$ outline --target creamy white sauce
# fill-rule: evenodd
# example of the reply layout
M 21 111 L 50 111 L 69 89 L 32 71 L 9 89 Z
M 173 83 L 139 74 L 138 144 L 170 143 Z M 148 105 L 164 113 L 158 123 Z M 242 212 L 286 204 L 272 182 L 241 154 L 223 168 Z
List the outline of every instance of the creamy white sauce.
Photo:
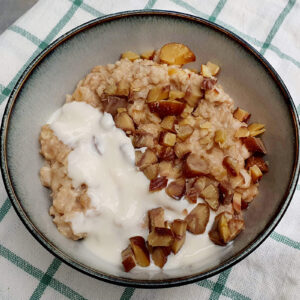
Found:
M 147 238 L 148 230 L 145 225 L 148 210 L 160 206 L 165 209 L 165 220 L 171 220 L 178 218 L 184 219 L 182 212 L 185 207 L 189 212 L 194 206 L 183 199 L 178 201 L 171 198 L 163 191 L 152 193 L 148 191 L 149 181 L 142 172 L 138 171 L 135 165 L 135 151 L 130 140 L 121 129 L 116 128 L 110 114 L 104 113 L 83 102 L 72 102 L 66 104 L 50 118 L 50 126 L 58 138 L 73 149 L 68 157 L 68 175 L 71 179 L 75 188 L 84 183 L 88 185 L 88 195 L 91 200 L 92 208 L 85 213 L 78 213 L 70 220 L 74 233 L 86 232 L 88 234 L 83 243 L 88 249 L 104 260 L 116 265 L 121 265 L 121 251 L 128 246 L 130 236 L 141 235 Z M 211 213 L 209 222 L 205 234 L 199 235 L 194 235 L 187 233 L 186 242 L 177 255 L 170 254 L 164 270 L 173 269 L 183 265 L 188 265 L 213 257 L 224 249 L 215 245 L 209 240 L 207 232 L 211 227 L 215 215 Z M 150 268 L 158 268 L 152 264 Z

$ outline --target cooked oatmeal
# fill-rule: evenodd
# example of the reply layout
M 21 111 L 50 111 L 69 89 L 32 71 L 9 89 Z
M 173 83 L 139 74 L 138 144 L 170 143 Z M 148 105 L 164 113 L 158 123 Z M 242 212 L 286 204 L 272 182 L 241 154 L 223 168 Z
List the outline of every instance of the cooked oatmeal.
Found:
M 122 253 L 122 261 L 127 272 L 136 265 L 146 266 L 150 264 L 149 251 L 155 264 L 162 268 L 171 252 L 177 253 L 188 239 L 187 232 L 198 235 L 205 232 L 211 212 L 216 215 L 212 228 L 208 228 L 211 241 L 218 245 L 225 245 L 236 237 L 244 227 L 243 211 L 258 193 L 259 181 L 268 168 L 261 155 L 266 153 L 266 149 L 258 136 L 265 131 L 264 125 L 259 123 L 247 124 L 251 114 L 240 108 L 235 108 L 233 101 L 217 82 L 218 66 L 210 62 L 201 66 L 201 71 L 185 69 L 181 65 L 196 60 L 194 55 L 185 45 L 170 43 L 155 51 L 148 51 L 140 56 L 130 51 L 123 54 L 121 59 L 114 64 L 94 67 L 91 72 L 79 82 L 73 94 L 66 97 L 66 103 L 82 102 L 102 115 L 95 114 L 95 120 L 103 118 L 103 113 L 108 113 L 113 117 L 115 125 L 125 133 L 124 138 L 129 138 L 135 150 L 135 165 L 149 180 L 149 195 L 166 193 L 158 208 L 143 204 L 142 218 L 146 215 L 145 227 L 149 223 L 149 233 L 147 246 L 143 236 L 130 237 L 129 246 Z M 79 139 L 58 138 L 55 133 L 64 128 L 51 123 L 43 126 L 40 135 L 41 152 L 47 163 L 39 170 L 42 184 L 51 189 L 52 204 L 50 214 L 59 231 L 67 237 L 75 240 L 85 238 L 89 232 L 80 232 L 72 220 L 80 214 L 87 215 L 91 211 L 98 211 L 91 197 L 93 187 L 83 180 L 76 183 L 71 175 L 69 164 L 75 162 L 70 157 L 78 148 Z M 101 138 L 98 139 L 96 125 L 92 125 L 95 134 L 91 136 L 90 142 L 99 156 L 103 155 L 102 151 Z M 171 220 L 165 219 L 164 213 L 173 205 L 167 201 L 180 202 L 174 210 L 182 210 Z M 73 136 L 83 134 L 75 130 Z M 93 123 L 87 118 L 87 122 Z

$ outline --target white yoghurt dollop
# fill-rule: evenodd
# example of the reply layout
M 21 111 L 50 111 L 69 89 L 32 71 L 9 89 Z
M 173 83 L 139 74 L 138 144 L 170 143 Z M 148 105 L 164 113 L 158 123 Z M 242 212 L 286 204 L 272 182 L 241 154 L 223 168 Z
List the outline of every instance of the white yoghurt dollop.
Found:
M 145 225 L 147 210 L 161 206 L 165 209 L 165 220 L 171 220 L 178 218 L 184 219 L 183 209 L 191 210 L 194 206 L 183 199 L 178 201 L 171 198 L 163 191 L 152 193 L 148 191 L 149 181 L 142 172 L 138 171 L 135 165 L 135 151 L 130 140 L 122 130 L 117 128 L 110 114 L 100 112 L 99 110 L 83 102 L 72 102 L 66 104 L 50 118 L 50 126 L 58 138 L 73 149 L 68 156 L 68 175 L 71 179 L 75 188 L 83 184 L 87 185 L 92 208 L 85 213 L 78 213 L 70 220 L 74 233 L 86 232 L 87 236 L 83 243 L 89 250 L 109 263 L 121 265 L 121 251 L 128 246 L 129 238 L 136 235 L 141 235 L 146 239 L 149 232 Z M 207 234 L 215 216 L 211 212 L 210 221 L 204 235 L 194 235 L 187 233 L 186 241 L 182 248 L 177 255 L 170 255 L 164 269 L 171 269 L 183 265 L 192 264 L 197 261 L 211 257 L 223 248 L 214 245 L 209 239 Z M 156 268 L 153 264 L 150 268 Z

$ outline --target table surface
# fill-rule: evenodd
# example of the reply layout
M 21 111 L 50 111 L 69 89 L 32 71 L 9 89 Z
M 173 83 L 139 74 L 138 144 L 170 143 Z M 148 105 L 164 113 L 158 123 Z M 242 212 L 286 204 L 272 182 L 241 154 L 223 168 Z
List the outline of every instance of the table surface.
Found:
M 0 0 L 0 34 L 21 16 L 37 2 L 39 0 Z

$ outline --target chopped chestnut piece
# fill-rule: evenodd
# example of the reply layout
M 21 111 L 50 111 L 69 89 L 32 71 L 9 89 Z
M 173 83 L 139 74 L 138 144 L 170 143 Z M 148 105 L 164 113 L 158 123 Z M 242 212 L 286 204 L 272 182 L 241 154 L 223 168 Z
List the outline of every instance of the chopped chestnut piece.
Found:
M 137 165 L 142 170 L 147 167 L 157 162 L 158 160 L 156 155 L 152 150 L 148 149 L 147 149 L 142 156 Z
M 233 192 L 227 187 L 223 184 L 221 183 L 220 182 L 218 186 L 219 192 L 219 202 L 224 205 L 231 203 L 233 198 Z
M 160 207 L 154 209 L 152 209 L 148 211 L 149 228 L 149 232 L 150 232 L 156 227 L 164 227 L 164 209 Z
M 215 137 L 214 139 L 217 144 L 218 142 L 220 146 L 226 142 L 226 131 L 222 129 L 221 130 L 217 130 L 215 133 Z
M 159 100 L 161 101 L 157 101 L 148 103 L 149 108 L 152 113 L 156 113 L 162 118 L 166 116 L 173 115 L 180 115 L 184 109 L 185 107 L 185 103 L 175 100 Z
M 249 168 L 249 170 L 253 183 L 257 183 L 262 177 L 263 175 L 260 169 L 257 165 L 253 165 L 253 166 Z
M 134 123 L 132 119 L 127 113 L 128 112 L 120 112 L 122 113 L 118 113 L 115 118 L 115 123 L 116 127 L 120 128 L 126 132 L 128 131 L 133 132 L 135 129 Z
M 160 136 L 159 142 L 161 142 L 159 143 L 165 146 L 171 146 L 171 147 L 175 145 L 176 141 L 176 135 L 174 133 L 166 132 L 162 132 Z
M 158 177 L 154 179 L 153 178 L 150 182 L 149 191 L 152 192 L 153 192 L 161 190 L 167 186 L 168 180 L 166 177 L 162 176 L 163 177 Z
M 176 200 L 179 200 L 184 195 L 185 191 L 185 179 L 183 178 L 179 178 L 169 183 L 169 184 L 166 189 L 166 193 L 171 197 Z
M 227 219 L 225 215 L 226 214 L 221 214 L 220 218 L 218 222 L 218 229 L 220 236 L 221 239 L 225 244 L 229 242 L 230 238 L 230 232 Z
M 191 152 L 191 145 L 189 144 L 183 143 L 179 143 L 177 142 L 174 147 L 174 150 L 177 157 L 181 159 L 182 158 L 187 154 Z
M 265 162 L 263 158 L 256 156 L 251 156 L 251 157 L 247 159 L 246 164 L 246 169 L 248 169 L 253 166 L 256 165 L 258 166 L 262 173 L 267 173 L 268 171 L 268 166 L 266 162 Z
M 118 108 L 123 108 L 127 107 L 127 99 L 126 101 L 125 97 L 111 96 L 106 96 L 102 101 L 104 111 L 111 114 L 113 117 L 117 114 L 118 110 Z
M 160 152 L 159 154 L 159 158 L 160 160 L 169 161 L 173 161 L 177 158 L 176 157 L 173 147 L 163 147 Z
M 160 100 L 168 99 L 169 95 L 169 92 L 170 86 L 154 86 L 149 92 L 147 96 L 147 102 L 154 102 Z
M 136 266 L 136 262 L 135 259 L 134 254 L 130 246 L 127 247 L 127 248 L 123 250 L 121 254 L 122 258 L 122 263 L 124 267 L 125 272 L 128 272 Z
M 152 259 L 155 265 L 161 268 L 166 264 L 167 260 L 167 258 L 170 253 L 171 252 L 170 247 L 153 247 L 152 255 Z
M 209 61 L 206 64 L 207 67 L 212 76 L 214 76 L 218 74 L 220 70 L 220 67 L 217 65 Z
M 252 137 L 248 137 L 243 139 L 243 142 L 248 150 L 249 151 L 255 153 L 259 153 L 266 154 L 267 152 L 265 147 L 261 139 L 259 138 Z
M 154 50 L 150 50 L 146 51 L 141 54 L 141 58 L 149 60 L 153 59 L 155 52 Z
M 130 240 L 131 247 L 133 251 L 137 264 L 141 266 L 142 267 L 146 267 L 150 265 L 150 258 L 149 254 L 144 238 L 140 236 L 134 236 L 136 237 L 132 237 L 128 240 Z
M 201 195 L 212 210 L 216 211 L 219 207 L 219 190 L 214 185 L 210 184 L 201 192 Z
M 175 219 L 171 225 L 171 228 L 173 232 L 175 237 L 174 242 L 172 246 L 172 252 L 175 254 L 180 250 L 184 243 L 186 238 L 187 221 L 179 219 Z
M 196 60 L 196 58 L 194 54 L 188 47 L 183 44 L 177 43 L 168 43 L 161 48 L 160 51 L 159 57 L 161 62 L 166 63 L 170 65 L 182 65 Z
M 241 211 L 241 196 L 243 196 L 239 193 L 235 192 L 233 195 L 233 203 L 232 201 L 233 208 L 238 215 Z
M 197 178 L 194 184 L 194 188 L 196 189 L 199 194 L 204 190 L 207 185 L 208 182 L 207 177 L 203 176 L 199 176 L 201 177 Z
M 250 133 L 249 132 L 248 128 L 246 127 L 241 127 L 236 131 L 235 136 L 237 138 L 243 138 L 248 137 Z
M 203 203 L 198 203 L 188 215 L 185 219 L 187 223 L 187 230 L 191 232 L 191 233 L 198 234 L 204 233 L 208 222 L 210 213 L 208 205 Z
M 126 58 L 130 60 L 131 61 L 133 61 L 140 58 L 141 57 L 137 54 L 131 51 L 126 51 L 128 52 L 124 52 L 121 56 L 122 59 L 125 59 Z
M 195 176 L 208 174 L 209 173 L 208 164 L 202 157 L 193 153 L 189 154 L 185 162 L 184 172 L 187 178 L 195 177 Z M 176 148 L 175 151 L 176 153 Z
M 266 131 L 265 126 L 264 124 L 257 123 L 253 123 L 249 125 L 248 128 L 250 135 L 251 136 L 256 136 L 261 134 Z
M 200 87 L 198 88 L 192 86 L 188 88 L 184 97 L 184 99 L 191 109 L 191 113 L 196 105 L 198 104 L 201 99 L 203 95 L 201 89 L 200 91 Z
M 228 224 L 231 236 L 230 235 L 230 240 L 231 240 L 235 239 L 240 232 L 244 229 L 244 221 L 242 220 L 236 219 L 232 219 L 230 220 L 229 220 Z
M 138 134 L 136 135 L 135 135 L 133 140 L 133 144 L 135 148 L 140 148 L 145 147 L 150 148 L 154 148 L 155 144 L 154 141 L 154 137 L 150 134 Z
M 169 94 L 169 98 L 172 99 L 182 99 L 185 95 L 185 93 L 181 91 L 177 90 L 171 90 Z
M 230 239 L 230 233 L 228 224 L 225 211 L 216 216 L 212 227 L 209 233 L 209 236 L 212 241 L 216 244 L 221 246 L 225 246 Z
M 247 122 L 249 119 L 251 115 L 251 114 L 244 110 L 238 107 L 234 112 L 233 114 L 234 118 L 240 121 L 241 122 Z
M 154 179 L 158 176 L 159 170 L 159 164 L 157 163 L 150 165 L 144 168 L 143 171 L 144 175 L 150 180 Z
M 150 246 L 155 247 L 161 246 L 164 247 L 171 247 L 174 241 L 174 236 L 172 230 L 168 228 L 155 227 L 150 233 L 148 236 L 148 242 Z
M 212 90 L 215 85 L 217 81 L 218 80 L 211 78 L 203 78 L 203 80 L 201 84 L 201 88 L 204 90 Z
M 166 116 L 162 121 L 160 125 L 163 129 L 170 131 L 174 131 L 174 124 L 176 120 L 176 117 L 174 116 Z
M 192 126 L 188 125 L 179 125 L 174 129 L 176 129 L 177 135 L 177 136 L 180 140 L 184 141 L 189 137 L 191 136 L 194 130 Z
M 116 95 L 119 96 L 126 96 L 126 98 L 129 94 L 130 90 L 130 83 L 127 81 L 123 79 L 118 83 Z
M 239 168 L 238 161 L 230 156 L 226 156 L 223 160 L 223 166 L 227 168 L 227 169 L 232 176 L 236 176 L 238 175 L 240 170 Z
M 191 188 L 187 191 L 185 196 L 187 200 L 191 203 L 197 203 L 198 196 L 198 192 L 197 192 L 196 188 L 193 187 Z

